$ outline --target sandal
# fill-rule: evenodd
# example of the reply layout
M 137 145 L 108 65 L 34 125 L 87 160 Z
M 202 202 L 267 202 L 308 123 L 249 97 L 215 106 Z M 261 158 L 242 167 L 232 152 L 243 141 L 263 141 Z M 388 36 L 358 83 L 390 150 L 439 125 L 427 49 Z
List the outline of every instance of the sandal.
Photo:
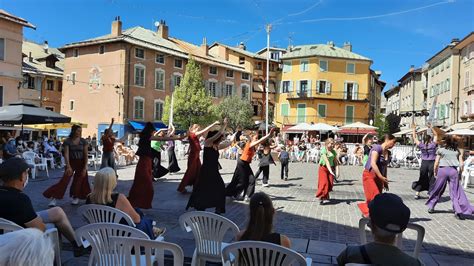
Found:
M 153 227 L 153 235 L 154 233 L 155 237 L 158 237 L 163 236 L 166 231 L 166 228 Z

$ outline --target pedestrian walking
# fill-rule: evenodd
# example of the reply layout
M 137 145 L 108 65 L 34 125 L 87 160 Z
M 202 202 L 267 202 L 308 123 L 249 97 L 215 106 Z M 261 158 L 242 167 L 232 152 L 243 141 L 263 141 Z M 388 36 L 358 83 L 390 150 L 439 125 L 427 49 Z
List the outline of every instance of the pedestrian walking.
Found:
M 390 161 L 391 154 L 389 150 L 395 145 L 396 141 L 395 137 L 390 134 L 385 134 L 382 144 L 378 145 L 373 145 L 367 161 L 365 165 L 362 177 L 363 179 L 363 187 L 366 201 L 358 204 L 358 206 L 364 216 L 367 217 L 369 213 L 368 204 L 373 200 L 375 196 L 381 193 L 384 188 L 388 190 L 387 166 Z
M 462 153 L 458 147 L 458 141 L 454 136 L 446 135 L 443 140 L 443 146 L 437 150 L 434 166 L 434 174 L 436 177 L 436 181 L 427 203 L 429 213 L 434 213 L 435 207 L 442 195 L 448 183 L 449 183 L 449 193 L 456 219 L 464 220 L 464 215 L 470 215 L 474 213 L 474 208 L 470 203 L 459 181 L 460 179 L 460 173 L 462 173 L 463 163 Z
M 88 179 L 87 166 L 88 168 L 88 145 L 85 139 L 81 137 L 82 135 L 82 128 L 78 125 L 73 125 L 71 128 L 71 132 L 68 138 L 63 142 L 64 150 L 64 156 L 66 167 L 63 176 L 60 181 L 43 192 L 43 196 L 51 200 L 48 206 L 52 207 L 56 206 L 56 199 L 62 199 L 69 184 L 72 176 L 73 179 L 70 189 L 70 196 L 72 200 L 71 204 L 76 205 L 78 204 L 80 199 L 85 200 L 87 196 L 91 191 Z
M 435 182 L 434 173 L 434 165 L 436 157 L 437 143 L 437 134 L 436 130 L 431 131 L 435 134 L 433 140 L 430 135 L 425 135 L 423 143 L 419 141 L 416 134 L 416 125 L 414 124 L 412 125 L 413 129 L 412 135 L 415 145 L 421 150 L 421 161 L 420 172 L 418 181 L 413 182 L 412 189 L 416 191 L 415 199 L 420 199 L 420 192 L 424 191 L 428 191 L 428 196 L 433 188 Z M 427 126 L 430 128 L 432 126 Z
M 321 149 L 318 173 L 318 185 L 316 195 L 316 197 L 320 199 L 320 204 L 322 205 L 328 202 L 329 198 L 329 192 L 331 192 L 333 187 L 334 177 L 335 176 L 334 171 L 335 164 L 337 154 L 334 148 L 334 139 L 328 138 L 325 142 L 325 146 Z
M 278 156 L 279 159 L 281 164 L 281 179 L 286 181 L 288 180 L 289 164 L 289 154 L 285 146 L 283 146 Z

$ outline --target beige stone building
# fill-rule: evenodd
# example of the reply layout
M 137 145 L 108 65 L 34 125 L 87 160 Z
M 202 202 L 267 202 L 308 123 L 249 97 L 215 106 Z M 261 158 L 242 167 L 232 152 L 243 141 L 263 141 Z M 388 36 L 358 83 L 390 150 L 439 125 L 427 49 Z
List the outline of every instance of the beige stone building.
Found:
M 426 104 L 427 96 L 424 92 L 425 84 L 423 80 L 423 72 L 421 67 L 416 69 L 412 65 L 408 72 L 403 77 L 398 80 L 399 86 L 399 90 L 400 114 L 401 118 L 400 127 L 410 128 L 412 123 L 424 126 L 426 123 L 427 115 Z
M 24 19 L 10 14 L 4 10 L 0 9 L 0 106 L 7 105 L 10 103 L 20 101 L 20 95 L 25 93 L 21 86 L 23 80 L 22 75 L 22 51 L 23 31 L 23 27 L 35 29 L 35 26 Z
M 22 68 L 23 76 L 23 81 L 21 93 L 21 100 L 31 102 L 36 105 L 59 113 L 61 109 L 61 98 L 63 82 L 64 55 L 58 49 L 49 47 L 48 43 L 39 44 L 25 40 L 22 47 L 23 59 L 23 64 Z
M 88 123 L 88 128 L 83 131 L 85 136 L 96 134 L 104 130 L 113 116 L 117 122 L 113 130 L 121 137 L 126 133 L 130 125 L 142 124 L 146 121 L 161 122 L 165 97 L 171 93 L 175 86 L 179 84 L 185 72 L 187 60 L 192 56 L 201 66 L 207 88 L 214 97 L 216 102 L 226 96 L 236 94 L 245 96 L 244 88 L 249 89 L 250 85 L 250 78 L 244 67 L 238 65 L 231 62 L 226 62 L 207 53 L 207 46 L 204 42 L 202 48 L 169 36 L 169 27 L 162 20 L 155 31 L 139 27 L 122 30 L 122 22 L 118 16 L 112 23 L 110 34 L 90 39 L 68 44 L 61 48 L 65 55 L 64 81 L 61 108 L 61 113 L 71 116 L 73 120 Z
M 457 117 L 458 121 L 474 121 L 474 32 L 471 32 L 454 47 L 457 51 L 460 57 L 459 62 L 459 103 L 460 107 L 459 116 Z
M 369 108 L 369 121 L 375 121 L 375 119 L 380 113 L 381 115 L 381 104 L 382 92 L 386 84 L 380 77 L 383 73 L 380 71 L 375 71 L 371 69 L 370 71 L 371 77 L 370 76 L 369 98 L 370 103 Z

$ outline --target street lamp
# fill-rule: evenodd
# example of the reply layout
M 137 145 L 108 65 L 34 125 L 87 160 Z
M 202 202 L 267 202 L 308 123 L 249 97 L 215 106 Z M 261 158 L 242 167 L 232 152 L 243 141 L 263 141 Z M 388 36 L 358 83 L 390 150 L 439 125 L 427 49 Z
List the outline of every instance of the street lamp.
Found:
M 272 27 L 271 23 L 266 25 L 267 39 L 267 53 L 266 72 L 266 117 L 265 126 L 266 134 L 268 134 L 269 130 L 268 119 L 269 121 L 269 106 L 268 108 L 269 102 L 268 98 L 269 96 L 269 92 L 268 94 L 269 86 L 269 71 L 270 51 L 270 47 L 269 49 L 270 43 L 270 34 Z
M 123 94 L 123 88 L 121 86 L 117 85 L 115 86 L 116 92 L 118 95 L 119 106 L 118 107 L 119 111 L 118 109 L 118 119 L 120 119 L 121 114 L 120 109 L 120 105 L 121 97 Z

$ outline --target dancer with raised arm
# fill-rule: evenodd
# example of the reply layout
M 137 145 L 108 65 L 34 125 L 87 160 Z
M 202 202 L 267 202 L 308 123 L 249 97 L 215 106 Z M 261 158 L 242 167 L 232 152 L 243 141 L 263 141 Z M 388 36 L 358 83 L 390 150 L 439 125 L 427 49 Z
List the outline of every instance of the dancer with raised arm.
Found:
M 173 140 L 181 140 L 186 136 L 155 136 L 154 134 L 156 130 L 151 122 L 147 122 L 144 128 L 140 134 L 140 138 L 138 144 L 138 150 L 136 154 L 140 157 L 139 158 L 136 168 L 134 180 L 129 193 L 129 200 L 133 207 L 136 207 L 144 209 L 150 209 L 154 193 L 152 171 L 152 162 L 153 156 L 151 144 L 152 140 L 164 141 Z
M 178 163 L 175 152 L 175 141 L 172 139 L 167 141 L 167 145 L 168 161 L 169 165 L 168 168 L 170 174 L 179 172 L 181 170 L 178 164 Z M 171 137 L 175 135 L 175 128 L 173 124 L 169 124 L 169 129 L 168 136 Z
M 364 216 L 367 217 L 369 213 L 368 206 L 369 202 L 373 200 L 375 196 L 381 193 L 384 188 L 388 191 L 387 166 L 390 160 L 390 149 L 395 145 L 396 141 L 395 137 L 390 134 L 385 134 L 382 145 L 373 145 L 363 172 L 363 187 L 366 201 L 358 204 L 358 206 Z
M 199 211 L 203 211 L 208 208 L 215 208 L 215 212 L 219 214 L 225 213 L 225 184 L 219 172 L 219 165 L 218 161 L 219 157 L 219 150 L 229 147 L 233 140 L 222 141 L 227 124 L 227 119 L 224 119 L 224 122 L 219 131 L 212 131 L 208 132 L 204 145 L 203 163 L 199 172 L 199 176 L 194 186 L 186 208 L 192 207 Z M 235 139 L 235 133 L 233 137 Z
M 259 167 L 255 175 L 255 179 L 258 179 L 259 175 L 263 172 L 263 187 L 267 187 L 269 186 L 268 182 L 269 178 L 270 164 L 272 164 L 276 165 L 271 154 L 272 149 L 276 148 L 277 146 L 271 143 L 269 139 L 262 144 L 263 145 L 263 149 L 259 163 Z
M 163 167 L 161 164 L 161 153 L 163 146 L 163 142 L 161 141 L 152 140 L 151 143 L 153 157 L 152 162 L 152 173 L 154 180 L 155 181 L 160 178 L 164 176 L 169 172 L 167 168 Z M 159 129 L 158 131 L 154 133 L 154 137 L 155 136 L 163 137 L 167 129 Z
M 421 161 L 420 172 L 418 181 L 413 182 L 412 189 L 416 191 L 415 199 L 420 199 L 420 191 L 428 191 L 428 196 L 433 188 L 435 182 L 434 171 L 434 165 L 436 157 L 437 143 L 437 134 L 436 130 L 432 130 L 434 136 L 433 140 L 430 135 L 426 134 L 423 143 L 419 141 L 416 134 L 416 126 L 414 123 L 412 126 L 413 130 L 412 135 L 414 142 L 421 152 Z M 429 124 L 427 128 L 432 128 Z
M 116 173 L 116 167 L 114 153 L 114 145 L 116 140 L 112 129 L 114 122 L 114 118 L 112 118 L 109 126 L 105 131 L 101 139 L 102 144 L 103 146 L 102 159 L 100 169 L 104 168 L 109 167 L 115 170 Z
M 233 177 L 231 181 L 226 188 L 226 195 L 233 197 L 238 200 L 243 200 L 245 195 L 248 198 L 252 196 L 255 190 L 255 177 L 251 168 L 250 164 L 256 151 L 255 148 L 269 138 L 274 131 L 273 127 L 269 133 L 265 136 L 259 139 L 257 133 L 252 133 L 248 139 L 246 143 L 241 156 L 237 163 L 237 165 Z M 244 191 L 244 196 L 239 195 Z
M 219 121 L 217 121 L 202 130 L 198 124 L 195 124 L 190 127 L 188 131 L 189 149 L 187 168 L 185 173 L 179 185 L 177 190 L 182 193 L 186 193 L 186 186 L 193 186 L 195 183 L 199 175 L 199 171 L 201 166 L 200 155 L 201 148 L 199 140 L 200 137 L 205 134 L 213 127 L 219 124 Z
M 443 139 L 443 146 L 437 150 L 434 166 L 434 174 L 436 177 L 436 181 L 426 205 L 428 206 L 428 213 L 435 213 L 434 209 L 442 195 L 448 183 L 449 183 L 449 192 L 453 209 L 455 213 L 455 217 L 460 220 L 464 220 L 464 215 L 472 215 L 474 212 L 474 208 L 470 203 L 462 187 L 460 180 L 460 173 L 462 173 L 463 167 L 463 155 L 458 146 L 458 141 L 455 136 L 446 135 Z
M 335 175 L 334 172 L 336 164 L 336 158 L 337 154 L 334 148 L 334 139 L 328 138 L 325 142 L 325 146 L 321 150 L 321 158 L 319 162 L 318 177 L 318 186 L 317 190 L 316 197 L 320 199 L 320 204 L 323 205 L 329 201 L 329 194 L 332 190 Z

